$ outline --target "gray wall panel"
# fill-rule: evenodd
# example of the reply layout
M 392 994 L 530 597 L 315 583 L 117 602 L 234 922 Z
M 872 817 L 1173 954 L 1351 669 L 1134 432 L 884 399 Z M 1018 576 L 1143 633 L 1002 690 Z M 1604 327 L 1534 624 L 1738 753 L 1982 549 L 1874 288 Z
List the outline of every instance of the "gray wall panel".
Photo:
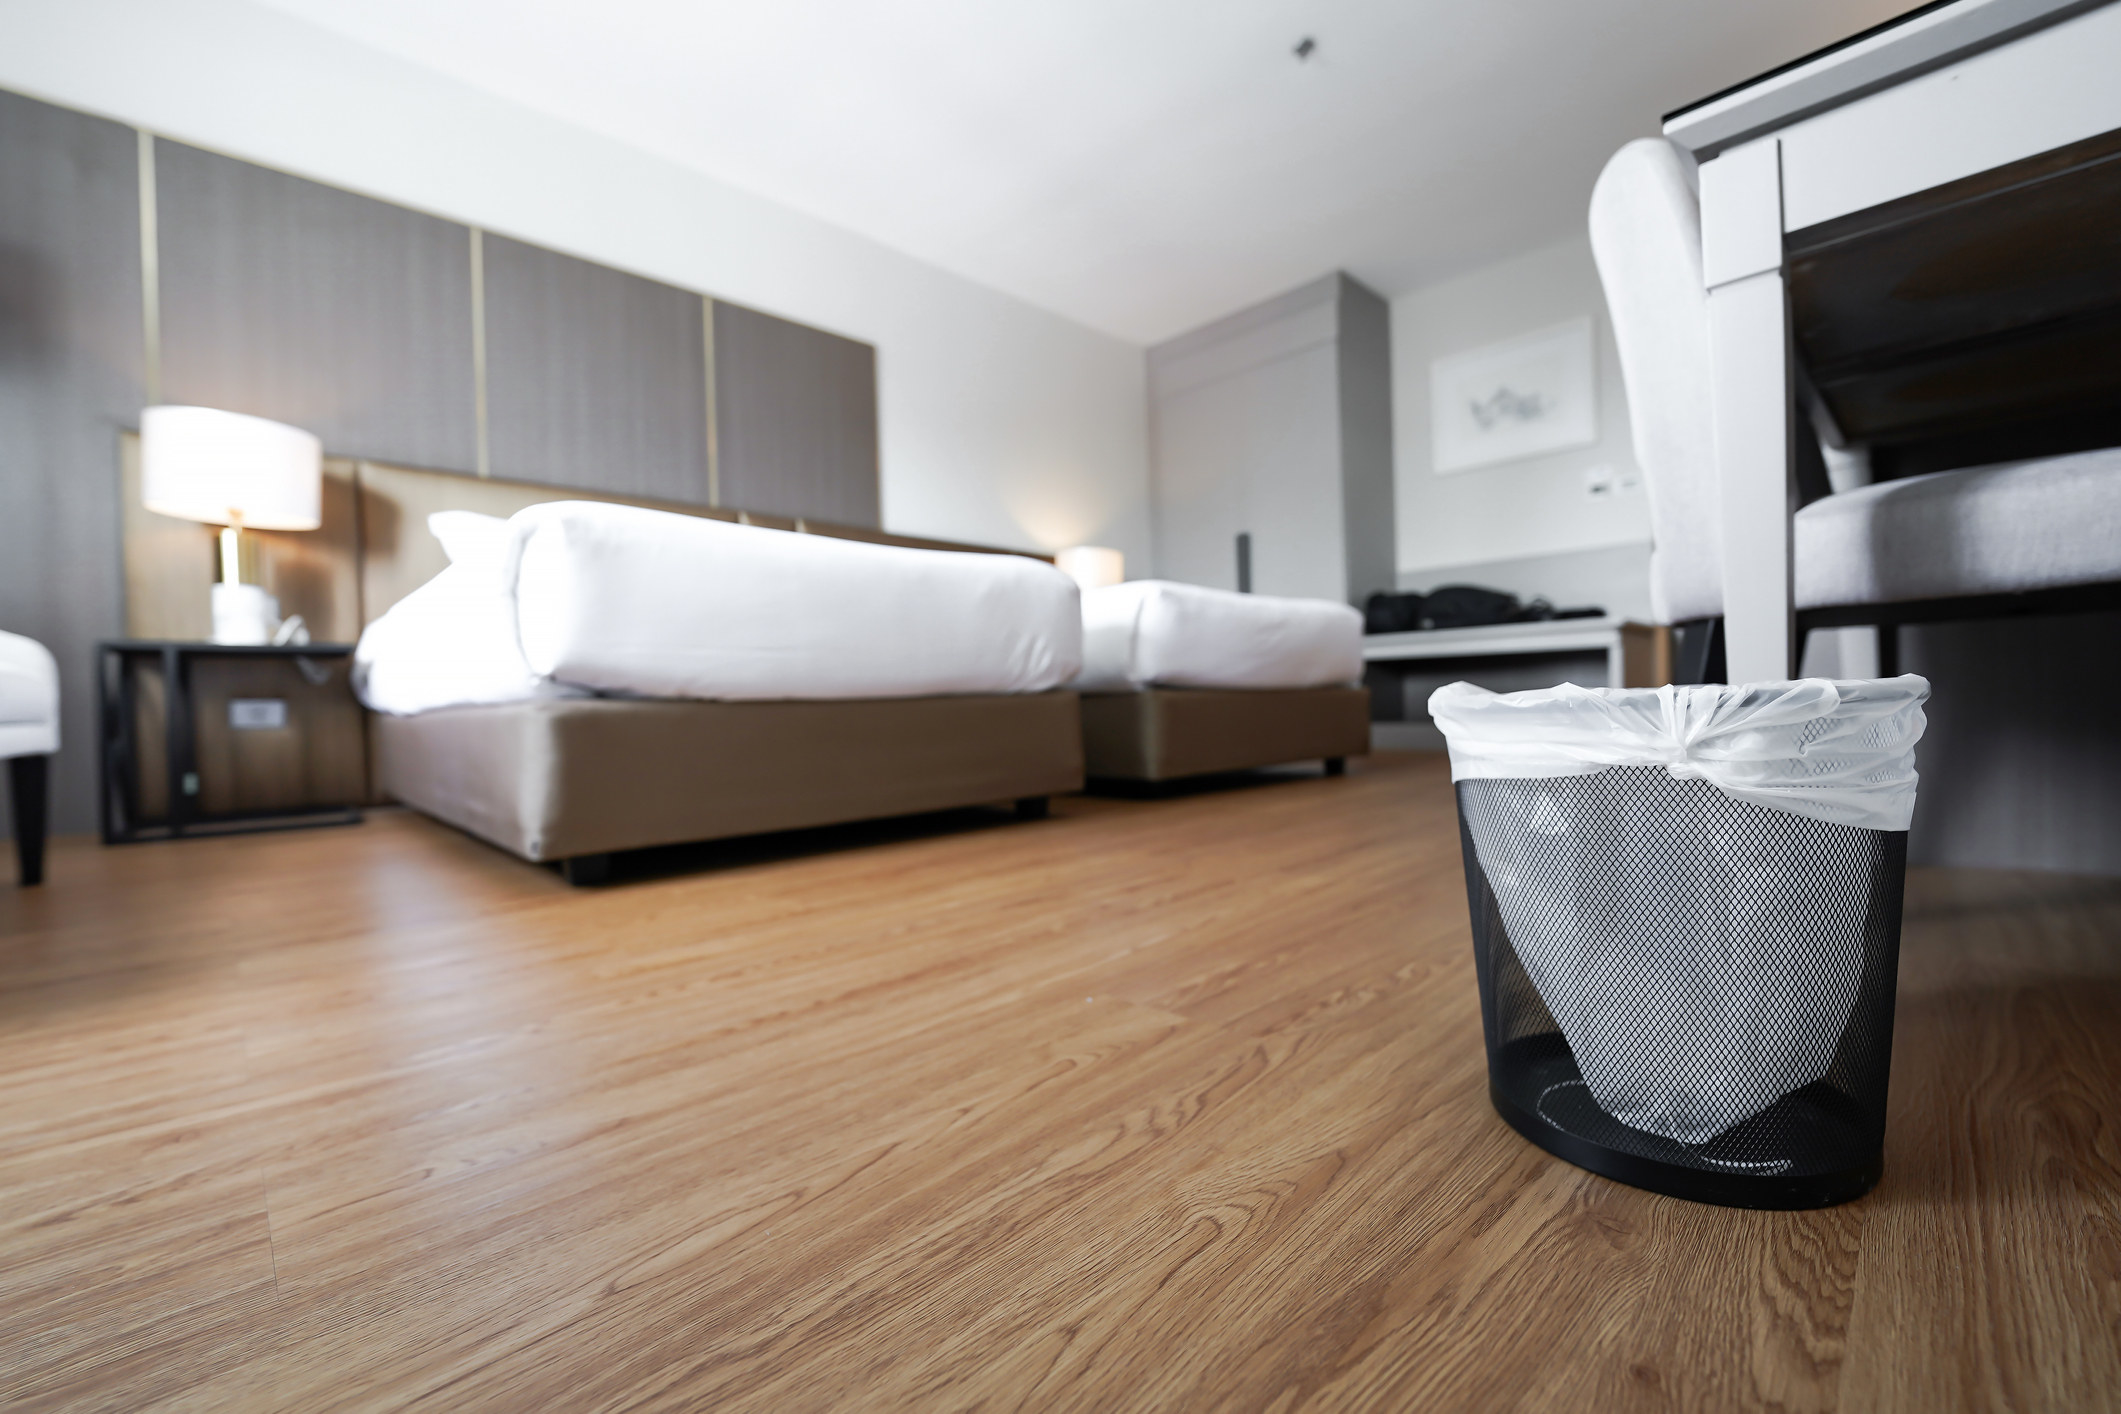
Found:
M 287 422 L 318 434 L 329 452 L 446 469 L 475 470 L 476 453 L 469 232 L 464 226 L 168 141 L 157 141 L 157 177 L 160 244 L 163 397 L 168 401 L 225 408 Z
M 867 527 L 880 527 L 880 488 L 875 351 L 870 345 L 719 301 L 714 305 L 716 416 L 721 503 L 742 510 L 811 518 Z
M 1346 511 L 1349 462 L 1343 430 L 1349 411 L 1343 385 L 1341 310 L 1344 277 L 1333 274 L 1147 351 L 1157 568 L 1165 577 L 1228 589 L 1237 588 L 1235 536 L 1250 536 L 1251 588 L 1264 594 L 1345 601 L 1351 580 Z M 1368 443 L 1353 459 L 1364 466 Z
M 1389 308 L 1385 299 L 1349 277 L 1339 277 L 1339 376 L 1344 533 L 1346 541 L 1347 597 L 1358 605 L 1371 593 L 1396 588 L 1396 534 Z
M 62 675 L 62 744 L 54 785 L 54 828 L 68 833 L 95 828 L 95 733 L 92 649 L 95 639 L 119 635 L 123 627 L 119 534 L 119 431 L 136 420 L 143 398 L 136 134 L 128 128 L 0 91 L 0 628 L 40 640 L 58 656 Z
M 503 477 L 702 503 L 708 500 L 703 300 L 700 295 L 489 234 L 484 245 L 491 473 Z

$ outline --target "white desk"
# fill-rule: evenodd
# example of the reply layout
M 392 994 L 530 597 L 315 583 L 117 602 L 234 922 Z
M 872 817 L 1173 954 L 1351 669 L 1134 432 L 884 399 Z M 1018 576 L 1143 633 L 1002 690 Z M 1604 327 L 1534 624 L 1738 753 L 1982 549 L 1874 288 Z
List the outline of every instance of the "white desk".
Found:
M 1561 675 L 1545 673 L 1553 664 L 1542 664 L 1539 675 L 1528 675 L 1523 664 L 1509 665 L 1507 660 L 1597 652 L 1605 657 L 1602 686 L 1648 686 L 1670 678 L 1669 639 L 1663 630 L 1611 616 L 1365 636 L 1363 651 L 1366 664 L 1389 664 L 1423 679 L 1415 690 L 1419 695 L 1463 676 L 1502 692 L 1552 686 Z M 1398 706 L 1390 717 L 1372 722 L 1373 746 L 1385 750 L 1441 750 L 1445 741 L 1424 712 L 1405 700 L 1407 682 L 1400 680 L 1392 686 L 1395 699 L 1410 715 L 1401 718 Z M 1571 678 L 1587 686 L 1601 685 L 1594 673 L 1577 674 L 1587 663 L 1570 668 Z M 1493 660 L 1502 671 L 1485 671 L 1471 659 Z
M 1620 686 L 1654 677 L 1655 629 L 1610 615 L 1597 617 L 1365 636 L 1363 651 L 1365 663 L 1402 662 L 1430 659 L 1521 656 L 1590 651 L 1604 652 L 1607 659 L 1606 685 Z
M 1727 662 L 1732 682 L 1786 678 L 1795 671 L 1791 549 L 1795 386 L 1783 241 L 1788 234 L 2121 127 L 2121 4 L 2072 0 L 1955 0 L 1925 10 L 1670 116 L 1663 131 L 1700 159 L 1704 276 L 1709 295 L 1716 452 L 1721 488 Z

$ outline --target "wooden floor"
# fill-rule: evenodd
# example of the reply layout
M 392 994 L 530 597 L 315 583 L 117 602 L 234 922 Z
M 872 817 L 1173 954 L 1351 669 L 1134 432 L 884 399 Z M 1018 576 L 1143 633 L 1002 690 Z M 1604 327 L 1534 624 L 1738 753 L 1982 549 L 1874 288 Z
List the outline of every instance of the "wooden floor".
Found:
M 1400 756 L 1338 780 L 1300 779 L 1154 801 L 1066 800 L 1047 823 L 972 815 L 654 860 L 649 875 L 587 893 L 412 815 L 384 811 L 359 828 L 113 849 L 62 843 L 44 890 L 0 889 L 0 1395 L 9 1408 L 859 1409 L 2097 1409 L 2121 1405 L 2121 884 L 2023 875 L 1918 876 L 1910 886 L 1887 1178 L 1870 1198 L 1830 1212 L 1749 1214 L 1659 1198 L 1582 1174 L 1527 1146 L 1488 1109 L 1450 789 L 1436 757 Z

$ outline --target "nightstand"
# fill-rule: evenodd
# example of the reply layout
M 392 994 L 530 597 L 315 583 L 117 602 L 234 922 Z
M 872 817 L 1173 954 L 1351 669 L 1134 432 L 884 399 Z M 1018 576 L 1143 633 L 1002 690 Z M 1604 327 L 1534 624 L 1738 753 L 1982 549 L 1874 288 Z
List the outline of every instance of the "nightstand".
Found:
M 105 844 L 357 822 L 368 794 L 365 720 L 349 685 L 352 645 L 242 646 L 180 641 L 126 640 L 98 644 L 98 692 L 101 733 L 101 823 Z

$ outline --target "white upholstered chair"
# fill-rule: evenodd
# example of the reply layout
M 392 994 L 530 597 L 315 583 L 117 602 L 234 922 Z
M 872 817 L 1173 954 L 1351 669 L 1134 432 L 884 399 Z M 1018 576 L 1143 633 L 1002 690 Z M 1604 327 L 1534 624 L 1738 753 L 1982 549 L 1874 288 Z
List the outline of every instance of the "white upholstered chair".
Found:
M 8 759 L 12 809 L 21 884 L 41 883 L 48 812 L 49 760 L 59 747 L 59 699 L 57 667 L 51 653 L 35 640 L 0 631 L 0 758 Z
M 1934 473 L 1841 490 L 1812 500 L 1796 513 L 1793 531 L 1793 587 L 1799 630 L 1855 624 L 1881 625 L 1881 671 L 1896 672 L 1893 632 L 1898 623 L 2121 606 L 2121 447 L 2057 457 Z M 1710 641 L 1723 610 L 1719 512 L 1710 393 L 1708 310 L 1703 281 L 1698 201 L 1679 152 L 1662 139 L 1642 139 L 1623 147 L 1607 164 L 1593 192 L 1589 232 L 1614 328 L 1628 395 L 1635 448 L 1649 498 L 1654 543 L 1651 561 L 1652 606 L 1664 623 L 1689 625 L 1696 645 Z M 1683 652 L 1714 677 L 1701 655 Z

